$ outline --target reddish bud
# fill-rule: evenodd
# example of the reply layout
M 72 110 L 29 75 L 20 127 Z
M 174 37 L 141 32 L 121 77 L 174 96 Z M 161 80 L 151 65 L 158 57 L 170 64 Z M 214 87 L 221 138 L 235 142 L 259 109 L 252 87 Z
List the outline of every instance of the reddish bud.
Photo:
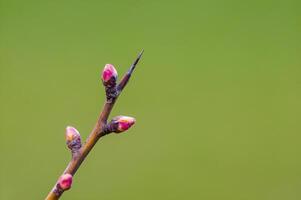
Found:
M 58 184 L 61 189 L 66 190 L 70 189 L 72 184 L 72 178 L 73 178 L 71 174 L 63 174 L 59 179 Z
M 116 130 L 113 131 L 117 133 L 123 132 L 127 130 L 136 122 L 135 118 L 126 116 L 118 116 L 113 119 L 113 123 L 116 124 Z
M 81 138 L 80 134 L 77 129 L 73 128 L 75 127 L 68 126 L 66 129 L 66 141 L 68 148 L 72 150 L 76 150 L 80 148 L 81 146 Z
M 118 76 L 117 72 L 115 68 L 112 64 L 106 64 L 103 70 L 102 75 L 101 77 L 104 85 L 107 86 L 112 86 L 110 85 L 115 86 L 116 84 L 117 76 Z

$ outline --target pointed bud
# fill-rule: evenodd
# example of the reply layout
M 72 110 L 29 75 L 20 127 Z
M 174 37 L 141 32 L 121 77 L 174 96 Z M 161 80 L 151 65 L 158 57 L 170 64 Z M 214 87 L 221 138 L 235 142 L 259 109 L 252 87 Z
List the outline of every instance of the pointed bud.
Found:
M 127 130 L 136 122 L 135 118 L 126 116 L 118 116 L 114 118 L 113 118 L 112 122 L 113 122 L 114 125 L 115 123 L 115 130 L 114 128 L 113 132 L 118 133 L 123 132 Z
M 68 126 L 66 129 L 66 141 L 68 148 L 72 150 L 73 151 L 75 151 L 81 148 L 81 137 L 79 132 L 74 127 Z
M 117 76 L 118 76 L 117 72 L 115 68 L 112 64 L 106 64 L 103 70 L 102 75 L 101 77 L 104 85 L 110 87 L 114 87 L 116 84 Z
M 63 190 L 67 190 L 71 188 L 72 182 L 72 178 L 73 178 L 71 174 L 63 174 L 59 179 L 58 183 L 59 187 Z

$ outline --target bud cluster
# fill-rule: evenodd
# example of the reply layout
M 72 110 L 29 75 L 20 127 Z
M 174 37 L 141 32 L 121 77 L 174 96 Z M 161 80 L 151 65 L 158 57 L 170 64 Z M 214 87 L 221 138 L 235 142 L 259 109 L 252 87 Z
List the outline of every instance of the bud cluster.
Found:
M 143 53 L 143 50 L 141 52 L 121 80 L 117 83 L 117 78 L 118 76 L 117 71 L 112 64 L 106 64 L 102 72 L 101 77 L 102 82 L 105 88 L 106 96 L 107 100 L 97 122 L 96 126 L 88 138 L 86 142 L 82 148 L 81 138 L 80 134 L 76 128 L 69 126 L 66 129 L 65 137 L 67 146 L 71 150 L 72 154 L 72 158 L 63 175 L 60 176 L 55 185 L 51 191 L 45 199 L 59 199 L 62 194 L 67 190 L 71 188 L 73 177 L 77 170 L 85 159 L 88 154 L 92 149 L 96 143 L 99 138 L 105 135 L 113 132 L 118 133 L 124 132 L 134 125 L 136 121 L 135 118 L 126 116 L 118 116 L 114 118 L 107 124 L 107 119 L 110 114 L 116 100 L 118 96 L 123 90 L 127 84 L 135 68 Z

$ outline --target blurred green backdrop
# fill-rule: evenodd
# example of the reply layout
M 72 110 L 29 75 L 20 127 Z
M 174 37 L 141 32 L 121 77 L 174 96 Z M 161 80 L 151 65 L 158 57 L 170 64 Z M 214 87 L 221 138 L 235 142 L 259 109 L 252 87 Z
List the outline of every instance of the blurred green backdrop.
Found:
M 216 0 L 158 1 L 129 0 L 119 1 L 32 1 L 0 0 L 0 153 L 1 157 L 0 172 L 0 200 L 23 199 L 43 199 L 65 167 L 70 157 L 64 141 L 64 133 L 66 125 L 72 125 L 79 129 L 85 139 L 95 123 L 103 102 L 104 94 L 100 79 L 100 72 L 106 63 L 112 63 L 117 67 L 120 75 L 125 72 L 141 49 L 145 48 L 145 53 L 131 81 L 115 107 L 112 116 L 123 114 L 137 117 L 137 123 L 127 134 L 107 136 L 98 143 L 76 175 L 72 190 L 65 193 L 62 199 L 151 200 L 201 199 L 212 200 L 301 200 L 301 103 L 301 73 L 300 62 L 301 40 L 300 35 L 301 27 L 300 0 L 276 1 L 269 0 L 229 1 Z

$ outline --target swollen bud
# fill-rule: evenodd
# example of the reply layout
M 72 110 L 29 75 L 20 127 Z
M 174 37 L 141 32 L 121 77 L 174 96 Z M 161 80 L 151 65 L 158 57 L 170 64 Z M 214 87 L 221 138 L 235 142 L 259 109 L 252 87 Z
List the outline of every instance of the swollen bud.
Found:
M 115 87 L 118 74 L 117 75 L 117 70 L 115 68 L 112 64 L 106 64 L 103 70 L 101 78 L 102 78 L 102 83 L 103 81 L 104 86 L 109 87 Z
M 67 190 L 71 188 L 72 182 L 72 178 L 73 178 L 71 174 L 63 174 L 59 179 L 58 183 L 59 187 L 63 190 Z
M 123 132 L 127 130 L 136 122 L 135 118 L 126 116 L 118 116 L 114 118 L 113 118 L 112 122 L 113 126 L 114 127 L 112 131 L 116 133 L 118 133 Z
M 81 138 L 80 134 L 77 129 L 73 128 L 75 127 L 68 126 L 66 129 L 66 143 L 69 149 L 73 151 L 75 151 L 81 148 Z

